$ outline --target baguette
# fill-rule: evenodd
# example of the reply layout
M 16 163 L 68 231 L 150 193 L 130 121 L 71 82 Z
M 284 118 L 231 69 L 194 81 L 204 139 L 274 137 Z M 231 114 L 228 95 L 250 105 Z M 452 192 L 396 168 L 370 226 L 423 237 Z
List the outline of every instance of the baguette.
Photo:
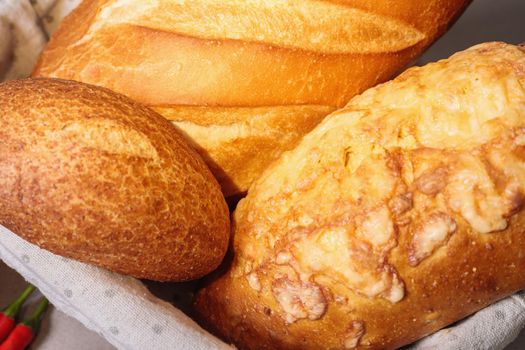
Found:
M 8 81 L 0 85 L 0 213 L 0 223 L 30 242 L 58 254 L 136 277 L 164 281 L 181 281 L 200 277 L 216 268 L 224 257 L 229 239 L 229 212 L 219 185 L 201 158 L 186 142 L 173 125 L 154 112 L 123 96 L 105 89 L 75 82 L 49 79 Z
M 412 342 L 525 287 L 525 214 L 522 210 L 525 196 L 525 48 L 501 43 L 487 43 L 476 46 L 442 61 L 406 71 L 393 81 L 369 90 L 354 99 L 343 109 L 332 114 L 302 140 L 298 147 L 286 153 L 255 182 L 234 213 L 233 261 L 230 268 L 197 293 L 195 307 L 205 325 L 241 349 L 393 349 Z
M 417 56 L 440 35 L 468 4 L 469 0 L 441 0 L 419 1 L 414 0 L 348 1 L 288 0 L 196 0 L 192 1 L 172 0 L 141 1 L 137 0 L 85 0 L 61 25 L 42 54 L 33 75 L 76 80 L 106 87 L 126 95 L 153 108 L 170 120 L 185 133 L 211 168 L 226 196 L 246 191 L 255 178 L 285 150 L 291 148 L 328 114 L 365 89 L 387 79 Z

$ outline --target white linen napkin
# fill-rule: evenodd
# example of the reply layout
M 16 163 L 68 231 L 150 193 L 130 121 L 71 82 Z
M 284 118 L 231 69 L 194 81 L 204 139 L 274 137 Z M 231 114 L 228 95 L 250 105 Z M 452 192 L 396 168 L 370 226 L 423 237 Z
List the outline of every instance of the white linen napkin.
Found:
M 26 242 L 0 225 L 0 258 L 41 290 L 57 308 L 77 319 L 89 328 L 99 333 L 119 349 L 227 349 L 233 349 L 203 330 L 191 319 L 172 305 L 152 295 L 140 281 L 55 255 Z M 78 4 L 81 0 L 0 0 L 0 81 L 28 76 L 49 35 L 65 15 Z M 413 350 L 443 349 L 448 350 L 458 349 L 495 350 L 502 349 L 515 339 L 525 324 L 525 293 L 522 292 L 503 300 L 448 328 L 440 331 L 406 348 Z
M 21 274 L 31 283 L 38 287 L 54 306 L 83 323 L 86 327 L 99 333 L 119 349 L 151 349 L 168 350 L 179 349 L 190 350 L 233 349 L 202 329 L 191 319 L 172 305 L 152 295 L 141 282 L 135 279 L 110 272 L 106 270 L 55 255 L 23 240 L 0 225 L 0 258 L 9 266 Z
M 14 79 L 26 76 L 30 73 L 33 66 L 42 48 L 46 42 L 47 36 L 40 26 L 40 19 L 36 14 L 29 0 L 0 0 L 0 80 Z

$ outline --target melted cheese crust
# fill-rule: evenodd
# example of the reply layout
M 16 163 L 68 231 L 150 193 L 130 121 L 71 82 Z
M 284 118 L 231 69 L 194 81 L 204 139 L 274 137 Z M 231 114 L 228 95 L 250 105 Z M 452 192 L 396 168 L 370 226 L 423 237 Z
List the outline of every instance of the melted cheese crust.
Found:
M 351 297 L 379 298 L 394 304 L 402 300 L 406 293 L 403 277 L 391 259 L 392 251 L 398 247 L 400 235 L 406 235 L 409 242 L 407 264 L 414 268 L 446 247 L 450 237 L 460 230 L 476 234 L 493 234 L 506 228 L 512 215 L 521 209 L 525 187 L 525 55 L 522 48 L 501 43 L 489 43 L 476 46 L 443 61 L 408 70 L 393 81 L 374 88 L 355 98 L 343 109 L 330 115 L 293 150 L 284 154 L 252 187 L 247 198 L 241 201 L 235 214 L 236 275 L 255 273 L 266 276 L 257 287 L 264 292 L 272 290 L 274 297 L 281 305 L 282 316 L 289 324 L 300 319 L 320 319 L 330 300 L 346 300 Z M 265 289 L 265 283 L 274 285 Z

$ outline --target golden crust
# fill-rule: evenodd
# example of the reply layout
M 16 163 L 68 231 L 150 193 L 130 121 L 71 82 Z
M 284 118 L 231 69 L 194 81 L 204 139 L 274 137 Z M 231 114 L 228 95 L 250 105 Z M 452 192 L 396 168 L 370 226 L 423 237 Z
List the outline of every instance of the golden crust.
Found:
M 524 287 L 525 217 L 522 210 L 525 193 L 525 49 L 501 43 L 488 43 L 477 46 L 439 62 L 408 70 L 393 81 L 369 90 L 351 100 L 345 108 L 332 114 L 304 138 L 294 150 L 285 153 L 254 184 L 234 213 L 234 258 L 230 269 L 198 293 L 195 306 L 203 321 L 226 339 L 245 349 L 389 349 L 408 344 Z
M 30 242 L 56 253 L 137 277 L 156 280 L 177 281 L 198 278 L 215 269 L 223 258 L 229 241 L 229 212 L 218 184 L 204 162 L 170 123 L 154 112 L 122 96 L 105 89 L 74 82 L 50 79 L 9 81 L 0 85 L 0 223 Z
M 34 71 L 34 76 L 58 77 L 104 86 L 152 107 L 173 107 L 179 111 L 187 106 L 230 108 L 230 113 L 239 113 L 240 124 L 231 124 L 231 133 L 242 126 L 249 137 L 239 143 L 244 148 L 232 148 L 229 141 L 208 143 L 208 139 L 221 139 L 225 128 L 215 128 L 214 124 L 223 125 L 224 114 L 219 112 L 214 118 L 209 112 L 205 131 L 191 139 L 199 148 L 221 184 L 226 195 L 246 191 L 249 185 L 278 154 L 296 145 L 302 135 L 311 130 L 312 121 L 320 122 L 319 112 L 313 108 L 308 118 L 299 107 L 295 116 L 289 109 L 284 117 L 294 119 L 284 128 L 277 118 L 269 118 L 264 127 L 246 128 L 259 116 L 258 112 L 248 113 L 250 108 L 275 108 L 272 114 L 277 115 L 283 106 L 322 106 L 330 112 L 343 105 L 353 96 L 389 77 L 409 62 L 441 34 L 467 4 L 469 0 L 395 1 L 374 2 L 373 7 L 366 1 L 316 1 L 290 0 L 283 2 L 268 0 L 241 1 L 197 0 L 192 2 L 159 0 L 153 1 L 87 0 L 64 21 L 45 49 Z M 270 136 L 272 147 L 270 157 L 259 157 L 258 147 Z M 257 162 L 245 162 L 257 158 Z
M 223 193 L 228 194 L 238 193 L 242 189 L 246 189 L 266 168 L 268 164 L 277 159 L 283 150 L 292 149 L 302 136 L 312 130 L 334 108 L 327 106 L 290 106 L 229 108 L 217 107 L 193 107 L 153 108 L 171 121 L 187 138 L 206 162 L 221 185 Z M 235 173 L 235 181 L 228 175 Z

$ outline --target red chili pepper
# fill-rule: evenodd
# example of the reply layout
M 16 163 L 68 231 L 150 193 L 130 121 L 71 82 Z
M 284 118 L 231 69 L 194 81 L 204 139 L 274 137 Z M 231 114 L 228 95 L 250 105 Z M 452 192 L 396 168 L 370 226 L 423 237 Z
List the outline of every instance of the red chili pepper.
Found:
M 23 293 L 19 297 L 19 298 L 12 303 L 1 312 L 0 313 L 0 344 L 8 336 L 15 326 L 15 320 L 19 312 L 25 301 L 29 296 L 36 288 L 30 284 Z
M 18 324 L 9 335 L 7 339 L 0 345 L 0 350 L 23 350 L 31 343 L 38 331 L 42 317 L 43 317 L 46 310 L 49 302 L 46 298 L 42 298 L 37 309 L 31 317 Z

